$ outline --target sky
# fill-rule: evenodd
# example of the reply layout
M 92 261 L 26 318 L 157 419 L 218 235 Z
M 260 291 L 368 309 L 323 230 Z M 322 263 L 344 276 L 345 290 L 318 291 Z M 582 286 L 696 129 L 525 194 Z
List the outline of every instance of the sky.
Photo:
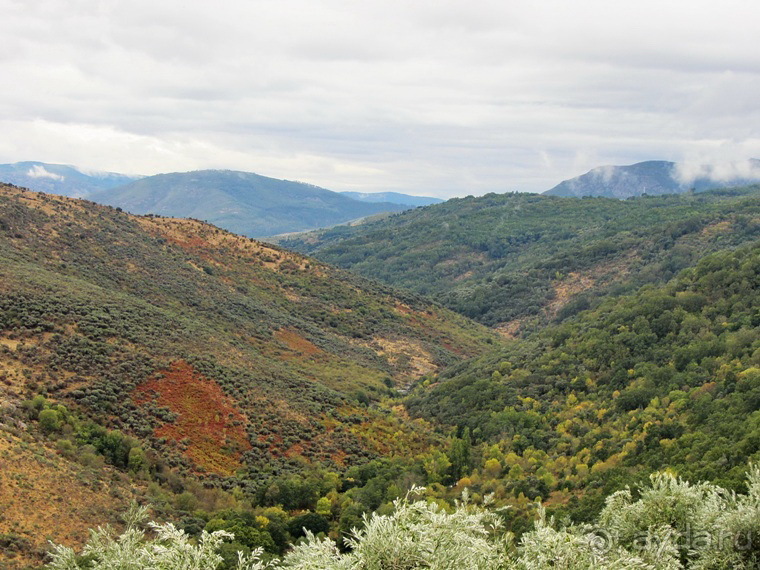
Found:
M 526 0 L 35 0 L 0 0 L 0 163 L 30 160 L 77 165 L 83 169 L 145 175 L 210 168 L 235 169 L 314 184 L 334 190 L 394 191 L 442 197 L 512 191 L 542 191 L 598 166 L 661 159 L 696 165 L 760 157 L 760 2 L 737 0 L 710 1 Z

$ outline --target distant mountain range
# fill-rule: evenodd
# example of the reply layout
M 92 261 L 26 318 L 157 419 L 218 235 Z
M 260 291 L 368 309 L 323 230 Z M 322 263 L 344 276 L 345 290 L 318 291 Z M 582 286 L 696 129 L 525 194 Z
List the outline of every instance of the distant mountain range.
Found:
M 725 187 L 746 185 L 760 182 L 760 160 L 750 159 L 749 161 L 720 165 L 700 165 L 694 166 L 666 161 L 647 161 L 625 166 L 604 166 L 595 168 L 583 175 L 564 181 L 543 194 L 570 197 L 596 196 L 623 199 L 644 194 L 653 195 L 684 193 L 691 190 L 700 191 Z
M 0 181 L 44 192 L 84 198 L 123 209 L 134 214 L 149 214 L 205 220 L 233 232 L 251 237 L 270 237 L 330 227 L 374 216 L 444 202 L 439 198 L 415 196 L 394 192 L 366 193 L 348 191 L 336 192 L 308 184 L 271 178 L 248 172 L 224 170 L 206 170 L 141 177 L 107 172 L 91 172 L 71 166 L 31 161 L 0 165 Z M 699 192 L 722 187 L 747 185 L 760 182 L 760 160 L 753 160 L 717 165 L 696 165 L 663 161 L 648 161 L 626 166 L 603 166 L 561 183 L 543 194 L 570 197 L 605 197 L 623 199 L 643 195 L 681 194 L 692 190 Z
M 360 202 L 332 191 L 307 184 L 270 178 L 251 173 L 225 170 L 204 170 L 195 172 L 163 174 L 143 178 L 125 186 L 93 194 L 89 198 L 94 201 L 121 208 L 135 214 L 156 214 L 168 216 L 201 219 L 233 232 L 251 237 L 261 237 L 313 228 L 326 227 L 382 212 L 401 211 L 408 208 L 400 204 Z
M 89 172 L 81 170 L 74 166 L 46 163 L 34 161 L 28 161 L 9 164 L 0 164 L 0 181 L 44 192 L 72 197 L 86 197 L 93 193 L 119 187 L 130 183 L 142 177 L 106 172 Z
M 381 213 L 398 211 L 442 201 L 436 198 L 416 197 L 393 192 L 378 193 L 336 192 L 303 183 L 274 179 L 252 173 L 223 170 L 208 170 L 184 173 L 162 174 L 147 177 L 108 173 L 89 173 L 76 167 L 38 162 L 20 162 L 0 165 L 0 181 L 48 193 L 84 198 L 123 209 L 136 214 L 155 214 L 173 217 L 190 217 L 211 222 L 230 231 L 252 237 L 261 237 L 333 226 Z
M 411 206 L 414 207 L 425 206 L 445 202 L 441 199 L 432 197 L 415 196 L 394 192 L 363 193 L 348 191 L 339 192 L 346 196 L 359 201 L 375 203 L 380 202 L 386 202 Z

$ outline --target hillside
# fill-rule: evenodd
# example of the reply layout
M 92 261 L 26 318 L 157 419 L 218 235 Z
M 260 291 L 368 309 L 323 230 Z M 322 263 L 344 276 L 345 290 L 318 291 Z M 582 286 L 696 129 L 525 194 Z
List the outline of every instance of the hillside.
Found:
M 71 197 L 85 197 L 96 192 L 108 190 L 131 183 L 141 177 L 107 172 L 86 172 L 72 166 L 31 161 L 8 164 L 0 164 L 0 181 L 44 192 L 63 195 Z
M 148 495 L 158 513 L 183 512 L 193 521 L 188 505 L 201 505 L 209 512 L 259 498 L 297 510 L 300 499 L 285 499 L 285 482 L 272 486 L 271 480 L 306 473 L 328 491 L 337 474 L 377 457 L 423 453 L 436 437 L 424 423 L 414 422 L 381 402 L 419 377 L 478 353 L 495 341 L 490 331 L 412 294 L 403 294 L 317 262 L 196 221 L 156 217 L 138 217 L 90 202 L 0 186 L 0 400 L 3 410 L 2 462 L 22 461 L 0 471 L 4 493 L 17 497 L 14 509 L 5 508 L 0 523 L 0 537 L 17 545 L 21 562 L 44 548 L 46 536 L 70 544 L 84 539 L 84 528 L 109 521 L 133 494 Z M 46 501 L 45 519 L 30 517 L 33 501 Z M 68 500 L 85 494 L 88 487 L 99 499 Z
M 122 187 L 88 196 L 94 201 L 120 208 L 134 214 L 152 214 L 204 220 L 232 232 L 251 237 L 259 237 L 330 226 L 386 211 L 401 211 L 408 207 L 400 204 L 361 202 L 338 193 L 307 184 L 275 179 L 245 172 L 213 170 L 183 173 L 161 174 L 144 178 Z
M 622 201 L 603 198 L 582 199 L 522 194 L 495 194 L 453 200 L 355 226 L 342 226 L 280 240 L 280 245 L 316 256 L 322 260 L 384 282 L 430 296 L 452 309 L 512 336 L 542 323 L 567 317 L 580 310 L 594 306 L 604 295 L 629 292 L 646 283 L 663 283 L 708 252 L 738 245 L 760 236 L 760 188 L 756 186 L 686 195 L 648 196 Z
M 588 520 L 601 508 L 604 494 L 645 479 L 650 472 L 666 468 L 690 481 L 709 480 L 741 492 L 747 465 L 760 459 L 760 241 L 736 250 L 710 255 L 663 287 L 645 287 L 633 295 L 608 300 L 562 325 L 549 327 L 527 340 L 518 340 L 490 354 L 428 378 L 407 402 L 411 412 L 472 433 L 473 442 L 482 446 L 479 475 L 469 477 L 475 492 L 491 491 L 519 502 L 520 494 L 529 499 L 539 496 L 579 520 Z
M 544 193 L 548 195 L 571 197 L 603 197 L 624 199 L 645 194 L 652 195 L 683 193 L 693 190 L 698 191 L 734 186 L 741 186 L 760 182 L 760 160 L 752 159 L 747 164 L 723 173 L 720 167 L 705 166 L 698 168 L 696 173 L 689 173 L 686 166 L 666 161 L 649 161 L 623 166 L 605 166 L 595 168 L 585 174 L 562 182 Z

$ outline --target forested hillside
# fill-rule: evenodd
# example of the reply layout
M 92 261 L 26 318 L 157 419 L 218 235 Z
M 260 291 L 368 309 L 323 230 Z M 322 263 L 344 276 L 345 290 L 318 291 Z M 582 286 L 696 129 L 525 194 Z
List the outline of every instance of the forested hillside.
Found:
M 259 570 L 282 568 L 297 570 L 395 569 L 408 568 L 495 570 L 542 570 L 561 569 L 640 570 L 718 569 L 749 570 L 757 568 L 760 558 L 756 544 L 760 511 L 760 470 L 754 465 L 747 476 L 747 494 L 736 495 L 718 486 L 701 482 L 693 485 L 669 473 L 656 474 L 634 494 L 631 488 L 612 494 L 594 524 L 571 524 L 548 517 L 541 509 L 534 527 L 516 542 L 513 534 L 505 531 L 498 513 L 471 502 L 466 493 L 453 509 L 445 509 L 432 500 L 412 500 L 425 489 L 413 488 L 408 495 L 395 501 L 390 514 L 374 514 L 350 533 L 350 551 L 341 551 L 331 539 L 312 535 L 287 552 L 283 560 L 264 560 L 261 550 L 238 558 L 236 570 Z M 166 570 L 214 570 L 225 562 L 220 552 L 232 535 L 224 531 L 212 531 L 195 543 L 172 525 L 151 523 L 153 538 L 140 527 L 145 509 L 132 509 L 129 514 L 130 527 L 118 538 L 103 528 L 95 532 L 87 545 L 85 557 L 78 557 L 73 550 L 57 545 L 51 570 L 74 570 L 92 565 L 99 568 L 156 567 Z
M 414 295 L 403 294 L 297 255 L 193 221 L 153 217 L 141 218 L 91 203 L 1 186 L 0 191 L 0 378 L 5 460 L 28 467 L 0 470 L 3 491 L 23 502 L 18 509 L 4 509 L 0 531 L 23 551 L 44 546 L 45 536 L 83 539 L 84 527 L 75 521 L 63 528 L 57 522 L 70 517 L 91 526 L 134 493 L 125 479 L 126 473 L 158 485 L 153 493 L 164 497 L 169 510 L 182 507 L 179 495 L 196 504 L 209 493 L 191 485 L 200 477 L 210 489 L 238 489 L 240 499 L 263 494 L 272 478 L 310 472 L 327 491 L 345 469 L 376 457 L 425 451 L 434 436 L 426 426 L 376 404 L 422 375 L 481 352 L 495 339 L 486 329 Z M 69 503 L 65 487 L 51 487 L 45 477 L 56 478 L 62 473 L 75 483 L 83 476 L 93 491 L 111 499 L 73 516 L 72 512 L 87 501 Z M 289 489 L 271 489 L 268 505 L 287 504 L 294 510 L 306 499 L 282 499 Z M 24 501 L 36 493 L 40 499 L 49 493 L 50 509 L 41 521 L 30 514 L 40 507 Z M 46 468 L 33 469 L 37 455 Z
M 607 301 L 561 325 L 549 327 L 529 340 L 514 341 L 504 349 L 450 369 L 424 382 L 407 403 L 412 413 L 470 432 L 474 444 L 481 444 L 480 474 L 469 482 L 479 492 L 495 491 L 498 496 L 548 497 L 551 504 L 560 504 L 578 520 L 583 520 L 600 508 L 604 494 L 651 472 L 667 468 L 692 481 L 709 480 L 739 491 L 748 462 L 760 460 L 760 245 L 756 243 L 738 250 L 710 255 L 663 287 L 645 287 L 634 295 Z
M 644 197 L 622 201 L 602 198 L 580 199 L 520 194 L 489 195 L 459 199 L 395 215 L 385 219 L 353 227 L 342 226 L 280 242 L 284 246 L 314 255 L 322 260 L 381 281 L 431 296 L 450 308 L 490 326 L 496 326 L 508 334 L 535 328 L 537 323 L 563 319 L 583 309 L 595 306 L 605 295 L 632 292 L 642 285 L 663 283 L 708 252 L 739 245 L 760 236 L 760 199 L 758 186 L 692 195 Z

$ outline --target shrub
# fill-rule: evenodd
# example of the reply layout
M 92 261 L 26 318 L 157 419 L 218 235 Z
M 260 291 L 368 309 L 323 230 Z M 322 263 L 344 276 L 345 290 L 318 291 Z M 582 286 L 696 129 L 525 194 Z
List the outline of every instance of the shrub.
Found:
M 691 484 L 667 473 L 653 475 L 649 486 L 642 488 L 636 501 L 630 488 L 610 495 L 596 524 L 558 526 L 540 506 L 534 528 L 523 535 L 518 545 L 501 527 L 502 518 L 483 507 L 468 503 L 466 490 L 462 499 L 450 511 L 433 501 L 409 500 L 409 495 L 395 501 L 391 514 L 363 515 L 363 529 L 354 528 L 344 542 L 349 552 L 342 552 L 334 541 L 306 532 L 306 539 L 287 553 L 282 561 L 262 562 L 260 547 L 247 556 L 238 553 L 238 570 L 289 568 L 295 570 L 413 570 L 417 569 L 520 570 L 578 569 L 611 570 L 717 570 L 727 568 L 746 570 L 759 567 L 760 559 L 760 467 L 752 466 L 748 476 L 748 495 L 737 495 L 710 483 Z M 56 545 L 51 566 L 52 570 L 75 570 L 84 567 L 130 569 L 145 568 L 215 570 L 222 562 L 221 549 L 229 561 L 232 545 L 222 548 L 223 542 L 235 536 L 221 528 L 228 526 L 221 518 L 210 521 L 195 544 L 172 524 L 150 524 L 157 537 L 150 540 L 135 526 L 146 510 L 134 508 L 128 517 L 127 530 L 117 539 L 109 528 L 95 530 L 83 552 L 90 566 L 82 566 L 73 550 Z M 242 527 L 239 546 L 249 548 Z M 423 489 L 413 488 L 411 494 Z
M 127 570 L 149 568 L 165 570 L 216 570 L 224 559 L 218 552 L 224 541 L 233 538 L 233 534 L 223 531 L 203 532 L 195 544 L 187 535 L 170 523 L 162 524 L 148 523 L 156 537 L 150 540 L 138 526 L 146 517 L 147 508 L 134 506 L 126 516 L 127 528 L 118 538 L 110 527 L 100 528 L 91 532 L 90 538 L 83 551 L 85 561 L 67 546 L 54 545 L 50 570 L 77 570 L 83 568 L 109 568 Z M 271 565 L 260 560 L 261 550 L 256 550 L 249 556 L 239 555 L 237 570 L 263 570 Z
M 57 410 L 49 409 L 45 409 L 39 412 L 38 419 L 41 427 L 45 433 L 51 433 L 59 430 L 61 426 L 61 415 Z

